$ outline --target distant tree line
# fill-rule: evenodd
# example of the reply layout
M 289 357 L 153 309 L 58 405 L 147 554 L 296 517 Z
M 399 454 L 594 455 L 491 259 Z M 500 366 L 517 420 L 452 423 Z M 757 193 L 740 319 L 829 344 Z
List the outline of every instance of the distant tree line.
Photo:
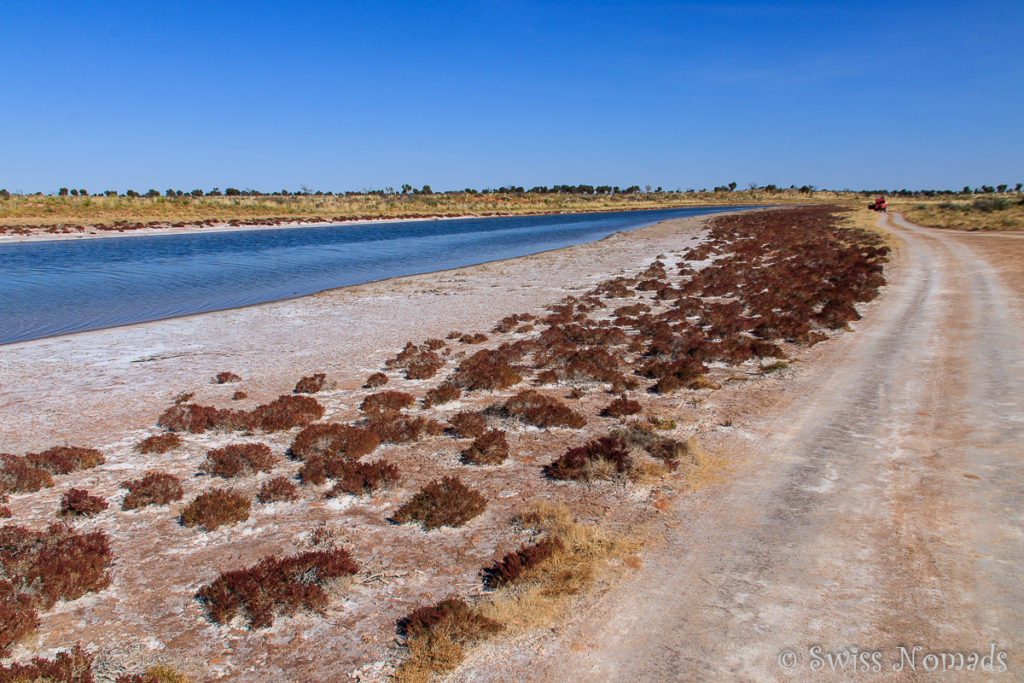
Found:
M 223 190 L 215 187 L 208 191 L 197 189 L 186 191 L 168 188 L 162 193 L 153 188 L 143 193 L 130 189 L 120 193 L 116 190 L 108 190 L 90 195 L 85 188 L 70 189 L 62 186 L 56 193 L 58 197 L 100 197 L 158 198 L 162 196 L 170 199 L 232 196 L 236 197 L 291 196 L 295 197 L 316 196 L 361 196 L 366 195 L 385 196 L 453 195 L 464 194 L 477 196 L 486 195 L 567 195 L 602 196 L 673 193 L 678 194 L 708 193 L 707 189 L 694 189 L 667 191 L 660 187 L 632 185 L 627 187 L 583 184 L 571 185 L 536 186 L 529 189 L 515 185 L 495 188 L 452 190 L 435 193 L 428 184 L 416 189 L 409 184 L 403 184 L 397 190 L 392 187 L 334 192 L 314 191 L 306 187 L 296 191 L 282 190 L 270 192 L 229 187 Z M 876 189 L 853 191 L 865 196 L 882 195 L 906 197 L 924 197 L 1021 193 L 1024 183 L 1015 184 L 981 185 L 976 187 L 964 186 L 961 190 L 943 189 L 900 190 Z M 747 188 L 770 194 L 793 191 L 811 195 L 819 189 L 811 185 L 781 187 L 771 184 L 761 186 L 752 182 Z M 713 193 L 734 192 L 737 187 L 736 181 L 713 187 Z M 0 199 L 9 199 L 13 194 L 5 189 L 0 189 Z M 36 196 L 45 196 L 43 192 L 30 193 Z

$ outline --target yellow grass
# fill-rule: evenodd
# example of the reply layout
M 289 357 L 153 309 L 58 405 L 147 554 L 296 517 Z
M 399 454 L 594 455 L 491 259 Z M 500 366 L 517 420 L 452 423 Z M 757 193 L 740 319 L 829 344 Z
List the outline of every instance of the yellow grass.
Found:
M 988 195 L 939 200 L 924 201 L 911 199 L 890 201 L 890 209 L 901 212 L 908 221 L 925 226 L 966 230 L 1024 230 L 1024 196 L 1011 194 L 1006 196 Z

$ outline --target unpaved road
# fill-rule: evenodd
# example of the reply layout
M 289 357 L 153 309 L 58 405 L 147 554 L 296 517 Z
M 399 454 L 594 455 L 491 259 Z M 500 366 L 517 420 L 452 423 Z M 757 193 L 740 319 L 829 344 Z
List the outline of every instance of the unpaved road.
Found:
M 1024 310 L 1020 274 L 1024 269 L 1024 236 L 945 232 L 909 226 L 893 215 L 897 254 L 888 271 L 890 285 L 852 334 L 820 346 L 761 412 L 724 432 L 717 446 L 739 462 L 727 481 L 679 500 L 663 544 L 651 551 L 643 568 L 599 598 L 590 600 L 570 626 L 550 638 L 522 640 L 479 650 L 455 676 L 463 680 L 786 680 L 829 679 L 1024 680 Z M 989 673 L 941 672 L 941 659 L 925 659 L 926 653 L 991 653 L 1006 652 L 1005 673 Z M 854 649 L 869 653 L 854 672 L 850 661 L 843 673 L 833 673 L 824 653 Z M 901 660 L 900 645 L 915 656 L 915 669 L 893 670 Z M 822 647 L 821 660 L 811 656 L 814 646 Z

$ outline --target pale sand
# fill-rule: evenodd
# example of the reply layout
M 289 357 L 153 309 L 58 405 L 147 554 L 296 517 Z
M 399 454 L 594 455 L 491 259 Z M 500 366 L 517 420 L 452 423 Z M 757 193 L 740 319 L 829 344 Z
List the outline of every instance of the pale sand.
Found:
M 197 401 L 231 405 L 230 396 L 235 389 L 247 391 L 251 399 L 234 404 L 246 408 L 290 391 L 300 375 L 323 371 L 342 388 L 355 388 L 407 342 L 445 336 L 451 330 L 476 331 L 488 329 L 502 317 L 515 312 L 534 312 L 571 292 L 582 291 L 624 269 L 643 267 L 660 253 L 685 249 L 697 240 L 706 216 L 668 221 L 593 242 L 524 257 L 349 287 L 291 300 L 0 346 L 0 452 L 19 453 L 64 443 L 101 447 L 125 437 L 126 430 L 152 430 L 161 411 L 182 391 L 195 391 Z M 224 369 L 241 375 L 242 384 L 214 385 L 210 378 Z

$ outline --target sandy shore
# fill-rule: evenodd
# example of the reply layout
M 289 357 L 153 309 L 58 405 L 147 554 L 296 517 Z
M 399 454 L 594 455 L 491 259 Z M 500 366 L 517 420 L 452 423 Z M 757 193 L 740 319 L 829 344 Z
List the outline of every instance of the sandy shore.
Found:
M 486 330 L 506 314 L 528 311 L 538 313 L 543 306 L 624 270 L 646 266 L 658 253 L 684 249 L 697 239 L 706 216 L 668 221 L 594 242 L 514 259 L 348 287 L 285 301 L 5 345 L 0 351 L 0 440 L 4 452 L 20 452 L 66 442 L 102 447 L 126 430 L 151 430 L 160 412 L 182 391 L 194 391 L 198 402 L 224 401 L 229 387 L 210 384 L 211 376 L 227 369 L 245 378 L 242 384 L 229 386 L 246 390 L 251 398 L 236 405 L 243 408 L 290 391 L 299 376 L 318 370 L 355 387 L 408 341 L 446 335 L 450 330 Z

